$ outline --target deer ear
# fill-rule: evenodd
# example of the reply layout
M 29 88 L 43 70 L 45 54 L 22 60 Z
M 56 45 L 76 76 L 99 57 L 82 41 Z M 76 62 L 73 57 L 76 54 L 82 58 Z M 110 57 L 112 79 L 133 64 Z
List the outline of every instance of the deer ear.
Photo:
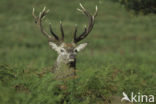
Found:
M 75 48 L 78 52 L 79 52 L 84 49 L 87 45 L 89 43 L 83 43 L 79 45 Z
M 53 50 L 54 50 L 58 52 L 58 46 L 54 43 L 53 42 L 49 42 L 49 44 Z

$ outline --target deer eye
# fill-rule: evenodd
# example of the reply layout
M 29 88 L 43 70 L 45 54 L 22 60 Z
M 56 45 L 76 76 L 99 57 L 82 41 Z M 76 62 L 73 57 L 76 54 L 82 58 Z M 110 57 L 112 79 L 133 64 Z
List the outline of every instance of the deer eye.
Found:
M 59 51 L 64 52 L 64 50 L 62 49 Z
M 76 49 L 73 51 L 77 53 L 79 51 Z

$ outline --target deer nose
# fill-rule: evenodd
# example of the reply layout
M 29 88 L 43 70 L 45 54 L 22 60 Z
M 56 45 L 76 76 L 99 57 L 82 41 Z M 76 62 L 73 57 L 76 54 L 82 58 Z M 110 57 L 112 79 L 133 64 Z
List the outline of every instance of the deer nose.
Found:
M 74 59 L 75 57 L 74 53 L 73 55 L 72 53 L 69 57 L 70 59 Z

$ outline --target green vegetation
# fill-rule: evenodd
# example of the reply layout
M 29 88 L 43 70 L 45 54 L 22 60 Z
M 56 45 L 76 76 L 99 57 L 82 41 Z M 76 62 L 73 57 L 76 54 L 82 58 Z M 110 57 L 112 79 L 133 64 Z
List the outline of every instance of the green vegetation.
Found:
M 122 96 L 123 91 L 130 95 L 130 92 L 156 95 L 156 54 L 156 35 L 155 37 L 156 29 L 156 16 L 153 14 L 146 16 L 141 15 L 137 16 L 133 15 L 131 12 L 127 12 L 120 4 L 105 0 L 32 0 L 1 0 L 0 3 L 0 104 L 58 104 L 64 101 L 64 104 L 108 104 L 109 100 L 113 96 Z M 74 80 L 71 79 L 63 81 L 55 81 L 52 73 L 47 72 L 52 66 L 57 56 L 57 54 L 49 48 L 47 39 L 42 35 L 34 23 L 31 13 L 33 6 L 38 13 L 45 5 L 51 11 L 45 20 L 45 26 L 49 26 L 46 24 L 50 21 L 53 25 L 54 31 L 58 34 L 60 34 L 59 27 L 59 21 L 62 19 L 66 35 L 66 41 L 71 40 L 74 29 L 74 25 L 78 24 L 79 33 L 83 31 L 83 26 L 87 23 L 87 19 L 83 15 L 76 11 L 79 2 L 80 2 L 91 11 L 94 11 L 95 4 L 99 6 L 99 11 L 93 31 L 83 42 L 89 42 L 88 47 L 78 55 L 77 66 L 78 77 Z M 67 90 L 60 90 L 58 86 L 65 85 Z
M 135 13 L 149 14 L 150 13 L 156 13 L 156 0 L 113 0 L 111 1 L 116 1 L 122 3 L 120 4 L 126 5 L 124 6 L 128 9 L 131 9 L 135 11 Z

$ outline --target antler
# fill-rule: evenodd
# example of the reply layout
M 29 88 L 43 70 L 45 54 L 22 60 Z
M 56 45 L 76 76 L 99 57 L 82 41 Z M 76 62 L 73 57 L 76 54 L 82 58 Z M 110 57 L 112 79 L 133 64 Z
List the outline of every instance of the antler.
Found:
M 50 23 L 49 24 L 50 33 L 53 35 L 54 39 L 44 30 L 42 23 L 42 21 L 47 14 L 48 14 L 49 10 L 48 9 L 47 11 L 45 6 L 44 9 L 40 12 L 39 16 L 36 16 L 35 13 L 35 9 L 33 8 L 32 14 L 35 20 L 35 22 L 40 29 L 44 36 L 45 34 L 46 38 L 47 36 L 49 40 L 52 41 L 56 42 L 60 42 L 60 40 L 58 36 L 54 33 L 52 27 Z M 64 39 L 64 33 L 61 21 L 60 24 L 60 28 L 62 35 L 61 41 L 65 40 Z
M 76 43 L 80 41 L 86 37 L 91 31 L 93 28 L 94 24 L 94 20 L 97 15 L 98 8 L 96 7 L 98 6 L 96 6 L 94 15 L 92 15 L 85 9 L 81 3 L 80 4 L 81 9 L 77 8 L 79 9 L 76 9 L 85 15 L 89 18 L 89 23 L 88 28 L 85 24 L 85 28 L 83 33 L 78 37 L 76 36 L 77 34 L 77 25 L 75 26 L 74 39 L 74 43 Z

